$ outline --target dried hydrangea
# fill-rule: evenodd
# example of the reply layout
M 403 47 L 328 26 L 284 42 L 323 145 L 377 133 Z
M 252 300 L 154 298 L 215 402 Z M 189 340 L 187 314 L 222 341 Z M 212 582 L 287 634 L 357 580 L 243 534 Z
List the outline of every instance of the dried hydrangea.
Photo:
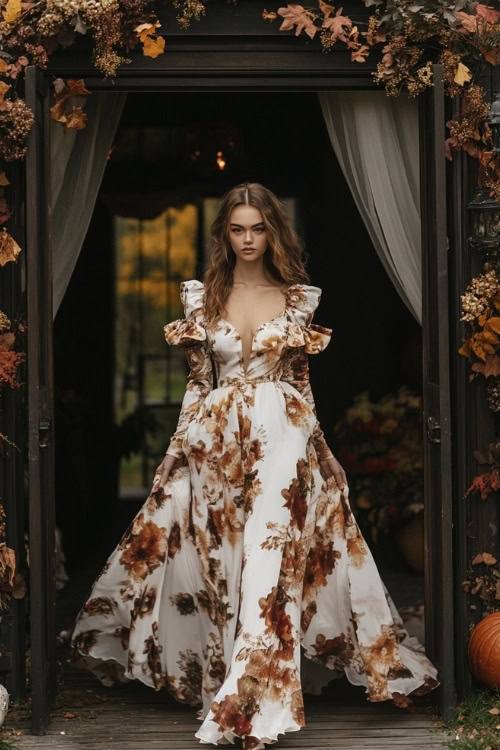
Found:
M 495 271 L 492 270 L 486 273 L 472 279 L 466 290 L 465 294 L 461 296 L 462 315 L 460 319 L 466 322 L 472 322 L 488 309 L 490 299 L 496 295 L 498 291 L 498 279 Z
M 173 5 L 179 12 L 177 16 L 177 20 L 181 28 L 185 29 L 189 27 L 192 20 L 200 20 L 201 15 L 205 15 L 205 5 L 199 0 L 173 0 Z
M 472 293 L 478 296 L 482 296 L 490 299 L 495 296 L 498 290 L 498 279 L 495 271 L 492 270 L 488 272 L 472 279 L 468 287 Z
M 34 115 L 24 101 L 20 99 L 4 101 L 4 108 L 0 110 L 0 157 L 5 161 L 10 162 L 23 157 L 26 152 L 28 135 L 34 123 Z
M 0 332 L 4 332 L 10 329 L 11 325 L 11 322 L 7 316 L 3 311 L 0 311 Z
M 495 412 L 500 412 L 500 378 L 495 377 L 492 382 L 488 382 L 487 389 L 487 400 L 489 409 Z

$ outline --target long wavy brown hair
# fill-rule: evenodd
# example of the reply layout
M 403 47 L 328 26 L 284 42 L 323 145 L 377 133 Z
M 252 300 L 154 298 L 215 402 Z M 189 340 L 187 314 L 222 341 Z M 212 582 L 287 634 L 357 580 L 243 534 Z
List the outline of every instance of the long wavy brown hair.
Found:
M 233 284 L 233 272 L 236 261 L 236 256 L 232 249 L 228 237 L 231 212 L 236 206 L 244 204 L 253 206 L 260 210 L 267 233 L 268 247 L 264 255 L 264 266 L 266 274 L 272 279 L 287 287 L 297 283 L 308 283 L 309 278 L 305 269 L 303 242 L 296 233 L 282 203 L 275 194 L 261 184 L 248 182 L 239 185 L 227 191 L 221 200 L 218 213 L 211 226 L 211 239 L 212 247 L 209 264 L 204 274 L 205 296 L 205 318 L 208 325 L 213 325 L 224 315 L 226 303 Z

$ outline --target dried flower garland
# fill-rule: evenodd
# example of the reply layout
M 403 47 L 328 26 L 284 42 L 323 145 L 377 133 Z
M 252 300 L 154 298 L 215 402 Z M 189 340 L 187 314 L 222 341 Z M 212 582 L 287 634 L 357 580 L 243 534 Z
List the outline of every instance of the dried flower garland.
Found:
M 491 409 L 496 412 L 500 411 L 500 281 L 496 270 L 491 270 L 472 279 L 465 292 L 461 297 L 461 320 L 467 324 L 468 332 L 459 350 L 460 354 L 470 360 L 473 380 L 479 373 L 487 379 L 488 404 Z
M 317 35 L 324 51 L 328 52 L 338 43 L 344 43 L 350 49 L 352 62 L 365 62 L 374 47 L 384 43 L 374 77 L 390 96 L 397 96 L 403 91 L 415 97 L 432 84 L 432 62 L 442 63 L 446 95 L 453 97 L 461 94 L 461 112 L 446 124 L 451 133 L 446 143 L 447 158 L 452 159 L 453 152 L 463 150 L 480 161 L 479 185 L 489 188 L 500 201 L 500 159 L 491 153 L 491 133 L 486 122 L 489 106 L 485 99 L 486 93 L 474 80 L 473 70 L 479 75 L 484 66 L 500 63 L 500 12 L 486 5 L 465 0 L 421 0 L 417 4 L 412 0 L 364 0 L 366 6 L 376 6 L 375 13 L 369 18 L 366 31 L 359 31 L 360 25 L 342 14 L 342 9 L 318 0 L 318 7 L 307 7 L 297 4 L 288 4 L 274 12 L 264 11 L 263 17 L 268 20 L 283 19 L 280 29 L 285 31 L 295 29 L 295 35 L 306 34 L 312 39 Z
M 306 7 L 292 2 L 274 12 L 263 10 L 262 18 L 272 21 L 280 17 L 282 31 L 295 30 L 295 35 L 307 34 L 311 39 L 318 36 L 323 49 L 329 52 L 338 42 L 350 49 L 353 62 L 363 63 L 375 48 L 380 57 L 374 77 L 393 96 L 404 90 L 414 97 L 432 84 L 432 62 L 439 61 L 443 66 L 447 94 L 463 93 L 463 107 L 460 116 L 448 123 L 451 133 L 446 145 L 449 159 L 454 151 L 463 149 L 480 160 L 482 183 L 500 197 L 500 163 L 489 151 L 491 135 L 486 123 L 487 107 L 482 89 L 474 81 L 470 67 L 500 62 L 500 13 L 486 5 L 460 0 L 364 0 L 365 7 L 375 7 L 364 31 L 338 8 L 321 0 L 314 7 Z M 166 41 L 158 33 L 157 8 L 169 0 L 41 0 L 37 2 L 17 0 L 0 0 L 0 77 L 16 80 L 28 63 L 45 68 L 51 54 L 58 48 L 70 46 L 79 35 L 88 35 L 93 43 L 92 58 L 96 68 L 108 76 L 114 76 L 119 65 L 129 62 L 128 53 L 140 44 L 144 55 L 154 58 L 163 53 Z M 7 88 L 0 92 L 0 160 L 9 161 L 23 157 L 33 117 L 10 87 L 8 105 L 5 99 Z M 81 106 L 66 100 L 62 109 L 60 92 L 56 91 L 56 104 L 52 115 L 67 128 L 83 128 L 86 118 Z M 183 29 L 205 13 L 205 0 L 170 0 L 177 11 L 177 21 Z M 60 88 L 69 87 L 75 82 L 57 83 Z
M 479 465 L 490 465 L 490 471 L 475 477 L 472 483 L 465 494 L 466 498 L 472 494 L 479 493 L 482 500 L 486 500 L 489 495 L 500 490 L 500 439 L 489 445 L 487 454 L 483 455 L 480 451 L 475 451 L 474 455 Z
M 480 606 L 484 614 L 495 612 L 500 609 L 500 566 L 496 558 L 489 553 L 483 552 L 475 556 L 470 565 L 467 579 L 461 583 L 462 589 L 470 595 L 472 600 L 469 605 L 470 609 L 475 610 Z M 477 570 L 474 566 L 480 566 Z M 471 597 L 477 597 L 475 601 Z

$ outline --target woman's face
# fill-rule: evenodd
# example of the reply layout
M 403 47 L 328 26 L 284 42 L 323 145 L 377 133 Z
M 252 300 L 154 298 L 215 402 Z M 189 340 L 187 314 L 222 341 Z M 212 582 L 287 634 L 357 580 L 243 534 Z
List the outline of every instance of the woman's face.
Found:
M 237 258 L 245 262 L 254 261 L 259 258 L 265 253 L 268 243 L 266 230 L 261 211 L 256 207 L 244 204 L 240 204 L 233 209 L 229 217 L 229 224 L 228 237 L 232 248 Z

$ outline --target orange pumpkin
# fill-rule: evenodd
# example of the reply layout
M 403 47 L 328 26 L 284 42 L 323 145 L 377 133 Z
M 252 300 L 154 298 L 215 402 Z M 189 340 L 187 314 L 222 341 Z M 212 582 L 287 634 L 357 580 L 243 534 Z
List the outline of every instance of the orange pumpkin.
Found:
M 468 645 L 468 654 L 471 671 L 479 681 L 491 688 L 500 688 L 500 611 L 486 616 L 475 626 L 470 635 Z

